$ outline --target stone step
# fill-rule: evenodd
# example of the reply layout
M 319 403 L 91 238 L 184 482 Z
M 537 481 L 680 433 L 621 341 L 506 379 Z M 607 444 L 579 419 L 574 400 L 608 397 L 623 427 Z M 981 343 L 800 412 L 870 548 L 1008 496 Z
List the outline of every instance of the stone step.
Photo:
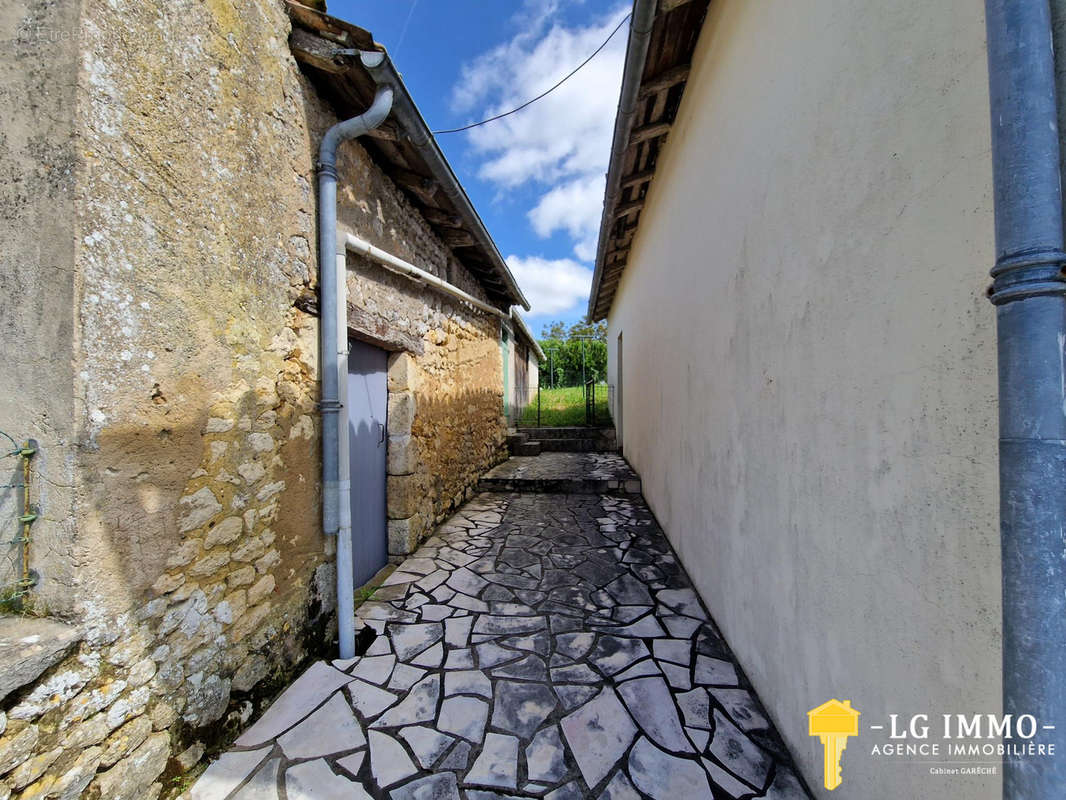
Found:
M 555 452 L 547 451 L 535 457 L 515 456 L 490 470 L 478 483 L 479 490 L 493 492 L 637 495 L 641 494 L 641 482 L 639 477 L 622 457 L 614 453 L 580 452 Z
M 614 439 L 615 433 L 613 426 L 594 427 L 582 426 L 546 427 L 524 427 L 519 430 L 532 439 L 541 440 L 557 438 L 581 438 L 600 439 L 607 438 Z
M 539 456 L 542 450 L 542 443 L 538 441 L 527 441 L 516 445 L 512 449 L 512 454 L 518 456 Z
M 604 440 L 593 438 L 548 438 L 540 440 L 542 452 L 610 452 L 618 449 L 615 445 Z

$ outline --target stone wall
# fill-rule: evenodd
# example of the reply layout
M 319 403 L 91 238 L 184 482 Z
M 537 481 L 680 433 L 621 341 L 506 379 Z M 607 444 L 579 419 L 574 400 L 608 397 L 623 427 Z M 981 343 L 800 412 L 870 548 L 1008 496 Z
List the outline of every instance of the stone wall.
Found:
M 499 318 L 467 306 L 442 293 L 434 292 L 359 255 L 347 254 L 349 335 L 391 351 L 388 376 L 388 409 L 387 504 L 390 558 L 398 558 L 413 551 L 431 528 L 471 494 L 480 474 L 506 457 L 504 446 L 506 424 L 502 416 L 502 380 Z M 342 145 L 339 161 L 339 236 L 350 232 L 487 302 L 484 289 L 429 229 L 404 196 L 373 165 L 364 148 L 358 142 Z M 365 190 L 373 200 L 359 196 Z
M 28 145 L 2 163 L 33 178 L 38 205 L 4 218 L 4 239 L 20 252 L 42 253 L 16 226 L 55 224 L 56 255 L 52 272 L 35 265 L 37 315 L 10 331 L 43 382 L 23 394 L 0 393 L 9 418 L 25 420 L 30 401 L 39 395 L 43 430 L 69 419 L 70 439 L 57 433 L 42 442 L 42 464 L 63 465 L 41 505 L 53 518 L 51 539 L 35 543 L 33 562 L 42 574 L 39 604 L 77 629 L 76 642 L 39 676 L 0 699 L 0 796 L 150 798 L 181 786 L 181 775 L 255 715 L 300 664 L 330 648 L 335 628 L 333 542 L 320 534 L 318 321 L 308 300 L 316 295 L 314 161 L 318 139 L 335 118 L 299 71 L 287 48 L 288 18 L 277 0 L 183 0 L 125 5 L 88 0 L 80 8 L 48 3 L 49 14 L 67 10 L 71 62 L 75 147 L 62 183 L 42 181 L 41 164 L 63 165 L 54 158 L 27 161 Z M 395 350 L 390 363 L 389 500 L 394 552 L 404 552 L 468 492 L 480 471 L 503 456 L 498 320 L 445 300 L 370 264 L 351 264 L 351 332 Z M 344 147 L 339 217 L 348 228 L 483 297 L 478 286 L 356 143 Z M 72 201 L 59 226 L 47 203 Z M 46 300 L 58 308 L 42 329 Z

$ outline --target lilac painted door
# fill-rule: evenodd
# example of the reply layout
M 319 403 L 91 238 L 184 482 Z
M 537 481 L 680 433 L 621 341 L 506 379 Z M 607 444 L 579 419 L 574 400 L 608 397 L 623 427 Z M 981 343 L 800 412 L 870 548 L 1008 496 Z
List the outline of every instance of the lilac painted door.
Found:
M 386 498 L 386 462 L 387 354 L 384 350 L 356 341 L 351 341 L 348 364 L 348 422 L 354 574 L 354 585 L 358 587 L 368 581 L 387 561 Z

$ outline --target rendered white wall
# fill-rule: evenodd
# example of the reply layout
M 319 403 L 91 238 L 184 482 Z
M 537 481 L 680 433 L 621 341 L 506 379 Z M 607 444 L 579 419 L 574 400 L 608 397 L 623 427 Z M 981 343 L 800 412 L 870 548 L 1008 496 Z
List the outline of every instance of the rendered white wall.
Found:
M 999 777 L 934 778 L 925 766 L 872 759 L 868 737 L 850 741 L 844 756 L 844 785 L 831 795 L 822 788 L 822 745 L 807 735 L 805 711 L 830 698 L 849 699 L 871 718 L 889 713 L 999 712 L 1000 704 L 1000 596 L 994 312 L 984 295 L 994 254 L 983 6 L 976 2 L 715 0 L 705 24 L 679 116 L 663 154 L 609 321 L 610 382 L 617 383 L 617 335 L 624 332 L 624 447 L 648 500 L 819 797 L 998 799 Z

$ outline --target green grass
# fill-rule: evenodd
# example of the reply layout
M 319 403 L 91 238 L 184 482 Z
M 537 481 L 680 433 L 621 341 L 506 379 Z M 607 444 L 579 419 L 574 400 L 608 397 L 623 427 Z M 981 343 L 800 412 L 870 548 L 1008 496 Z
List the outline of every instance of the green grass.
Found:
M 582 426 L 586 424 L 584 391 L 582 387 L 542 388 L 540 401 L 541 407 L 540 422 L 541 426 Z M 611 423 L 608 407 L 607 384 L 599 384 L 596 388 L 596 425 L 606 425 Z M 524 411 L 519 424 L 523 426 L 537 426 L 537 401 L 535 393 L 530 404 Z

